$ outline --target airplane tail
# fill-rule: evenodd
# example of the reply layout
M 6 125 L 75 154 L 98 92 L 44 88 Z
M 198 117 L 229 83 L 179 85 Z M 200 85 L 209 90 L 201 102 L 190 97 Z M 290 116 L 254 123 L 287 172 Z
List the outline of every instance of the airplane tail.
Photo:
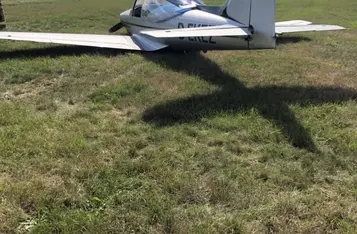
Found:
M 251 27 L 253 34 L 249 43 L 249 49 L 264 49 L 275 48 L 276 44 L 275 26 L 275 22 L 276 0 L 227 0 L 225 4 L 225 13 L 229 17 L 243 24 Z

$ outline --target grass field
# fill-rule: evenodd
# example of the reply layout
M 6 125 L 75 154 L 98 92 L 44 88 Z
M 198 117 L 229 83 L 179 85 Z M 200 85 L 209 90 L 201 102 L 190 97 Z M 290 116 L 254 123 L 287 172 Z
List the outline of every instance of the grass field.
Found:
M 231 51 L 189 55 L 166 53 L 126 53 L 112 50 L 0 41 L 0 233 L 357 233 L 357 0 L 278 0 L 277 20 L 304 19 L 320 23 L 338 24 L 348 28 L 346 31 L 296 34 L 279 39 L 277 50 L 261 51 Z M 118 21 L 118 14 L 132 4 L 127 0 L 76 0 L 4 0 L 9 31 L 44 31 L 106 33 L 107 29 Z

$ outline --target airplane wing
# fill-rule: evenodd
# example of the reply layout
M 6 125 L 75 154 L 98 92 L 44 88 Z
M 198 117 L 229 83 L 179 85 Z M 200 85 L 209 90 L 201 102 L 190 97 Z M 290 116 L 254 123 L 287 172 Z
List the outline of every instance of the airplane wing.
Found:
M 341 30 L 345 29 L 344 27 L 333 25 L 288 25 L 280 26 L 279 23 L 277 27 L 276 25 L 276 33 L 279 34 L 296 32 L 300 32 L 319 31 L 324 31 Z
M 154 30 L 142 31 L 141 34 L 150 36 L 156 38 L 167 38 L 190 37 L 213 36 L 231 36 L 246 37 L 251 35 L 251 34 L 247 27 L 242 27 L 227 25 L 223 25 L 221 26 L 210 26 L 206 27 L 186 28 L 177 29 L 159 30 Z
M 139 35 L 126 36 L 114 35 L 81 34 L 52 33 L 44 33 L 22 32 L 0 32 L 0 40 L 29 41 L 34 42 L 51 43 L 73 45 L 96 47 L 129 50 L 136 50 L 153 51 L 165 48 L 167 45 L 158 42 L 143 36 Z

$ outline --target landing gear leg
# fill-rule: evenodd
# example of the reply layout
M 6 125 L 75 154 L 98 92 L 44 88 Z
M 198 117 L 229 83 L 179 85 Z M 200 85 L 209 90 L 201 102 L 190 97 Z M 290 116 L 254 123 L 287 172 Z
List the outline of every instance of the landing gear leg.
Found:
M 183 51 L 185 55 L 198 54 L 202 51 L 196 50 L 185 50 Z M 208 51 L 203 51 L 201 52 L 205 53 Z

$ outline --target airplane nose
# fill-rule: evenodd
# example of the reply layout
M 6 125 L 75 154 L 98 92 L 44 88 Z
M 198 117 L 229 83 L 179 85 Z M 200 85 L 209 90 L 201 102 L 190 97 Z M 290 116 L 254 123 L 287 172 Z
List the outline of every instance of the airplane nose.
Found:
M 130 11 L 132 10 L 128 10 L 126 11 L 121 13 L 120 15 L 120 19 L 122 22 L 126 22 L 127 20 L 130 16 Z
M 127 11 L 126 11 L 120 14 L 120 22 L 111 27 L 108 31 L 111 33 L 117 32 L 119 30 L 124 27 L 126 22 L 128 22 L 128 19 L 130 15 L 130 10 L 129 10 Z

